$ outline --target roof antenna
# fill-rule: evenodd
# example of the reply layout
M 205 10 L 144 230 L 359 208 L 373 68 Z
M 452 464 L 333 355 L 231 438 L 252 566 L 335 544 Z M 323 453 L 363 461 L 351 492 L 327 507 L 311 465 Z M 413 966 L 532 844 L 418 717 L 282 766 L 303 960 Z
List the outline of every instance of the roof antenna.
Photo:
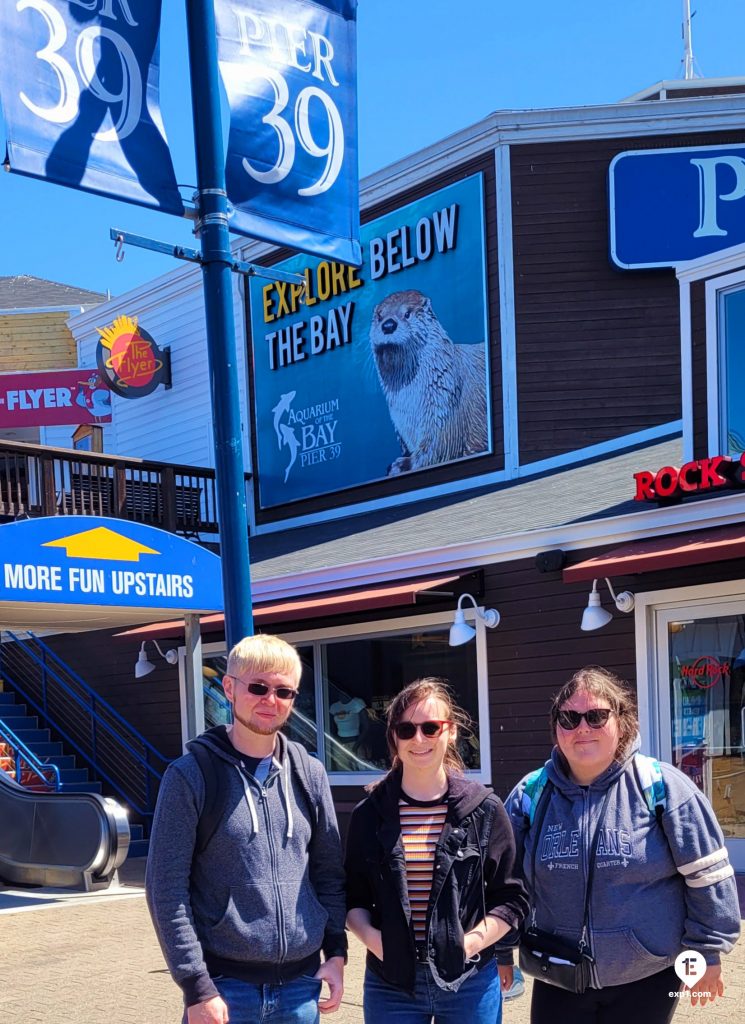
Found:
M 690 0 L 683 0 L 683 17 L 682 32 L 684 43 L 684 56 L 682 62 L 684 66 L 684 80 L 692 80 L 697 77 L 695 69 L 696 63 L 693 52 L 691 22 L 697 11 L 691 12 L 691 4 Z

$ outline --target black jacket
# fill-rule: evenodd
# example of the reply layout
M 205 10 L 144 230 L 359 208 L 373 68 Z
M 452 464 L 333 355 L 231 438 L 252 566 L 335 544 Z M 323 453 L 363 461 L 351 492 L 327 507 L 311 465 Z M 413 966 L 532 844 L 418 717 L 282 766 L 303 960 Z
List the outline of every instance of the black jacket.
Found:
M 519 928 L 528 906 L 523 885 L 515 874 L 515 846 L 511 827 L 501 800 L 484 786 L 454 774 L 450 779 L 446 821 L 436 848 L 432 887 L 427 914 L 427 952 L 433 976 L 440 987 L 456 992 L 464 980 L 493 954 L 493 947 L 483 951 L 478 964 L 465 963 L 464 934 L 490 912 L 506 921 L 514 930 Z M 367 967 L 394 986 L 413 993 L 415 986 L 417 955 L 407 890 L 405 858 L 401 835 L 399 812 L 401 772 L 392 772 L 353 812 L 348 833 L 345 865 L 347 877 L 347 908 L 363 908 L 370 912 L 372 925 L 381 930 L 384 956 L 383 962 L 368 951 Z

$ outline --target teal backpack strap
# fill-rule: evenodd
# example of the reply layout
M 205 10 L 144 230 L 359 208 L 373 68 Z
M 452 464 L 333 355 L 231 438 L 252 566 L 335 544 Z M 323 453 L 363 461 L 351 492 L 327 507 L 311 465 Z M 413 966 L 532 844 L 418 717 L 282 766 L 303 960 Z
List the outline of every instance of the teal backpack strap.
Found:
M 656 816 L 659 822 L 666 807 L 666 790 L 660 763 L 656 758 L 638 753 L 634 754 L 634 763 L 640 785 L 650 812 Z
M 521 801 L 521 809 L 524 817 L 526 829 L 530 827 L 533 823 L 539 802 L 548 780 L 547 768 L 544 766 L 527 775 Z

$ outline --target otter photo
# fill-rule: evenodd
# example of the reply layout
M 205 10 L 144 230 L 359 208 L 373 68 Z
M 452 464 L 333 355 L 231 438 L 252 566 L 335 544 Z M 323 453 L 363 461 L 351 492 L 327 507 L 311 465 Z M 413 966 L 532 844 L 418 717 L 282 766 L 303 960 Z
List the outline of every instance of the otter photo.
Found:
M 448 478 L 473 475 L 478 460 L 492 453 L 486 242 L 483 175 L 474 174 L 386 213 L 362 225 L 363 265 L 358 269 L 300 254 L 277 265 L 283 272 L 297 275 L 304 287 L 281 280 L 259 279 L 251 282 L 251 362 L 253 366 L 260 507 L 276 507 L 314 496 L 343 491 L 378 483 L 384 493 L 437 484 L 440 466 L 464 464 Z
M 488 450 L 485 357 L 484 345 L 457 344 L 448 334 L 434 311 L 431 299 L 418 290 L 391 293 L 375 307 L 370 328 L 370 342 L 380 381 L 402 451 L 387 469 L 389 477 L 482 453 Z

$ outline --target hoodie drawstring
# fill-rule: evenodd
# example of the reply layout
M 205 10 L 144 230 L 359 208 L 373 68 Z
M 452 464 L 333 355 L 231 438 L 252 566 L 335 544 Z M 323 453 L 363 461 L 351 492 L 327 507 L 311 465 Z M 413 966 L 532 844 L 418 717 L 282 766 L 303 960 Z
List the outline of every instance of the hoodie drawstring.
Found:
M 283 789 L 287 815 L 287 839 L 292 839 L 294 825 L 290 795 L 289 758 L 285 757 L 283 766 L 284 782 Z
M 259 826 L 258 817 L 253 799 L 250 792 L 250 785 L 244 775 L 239 766 L 234 765 L 241 779 L 247 803 L 249 808 L 254 835 L 259 833 Z

